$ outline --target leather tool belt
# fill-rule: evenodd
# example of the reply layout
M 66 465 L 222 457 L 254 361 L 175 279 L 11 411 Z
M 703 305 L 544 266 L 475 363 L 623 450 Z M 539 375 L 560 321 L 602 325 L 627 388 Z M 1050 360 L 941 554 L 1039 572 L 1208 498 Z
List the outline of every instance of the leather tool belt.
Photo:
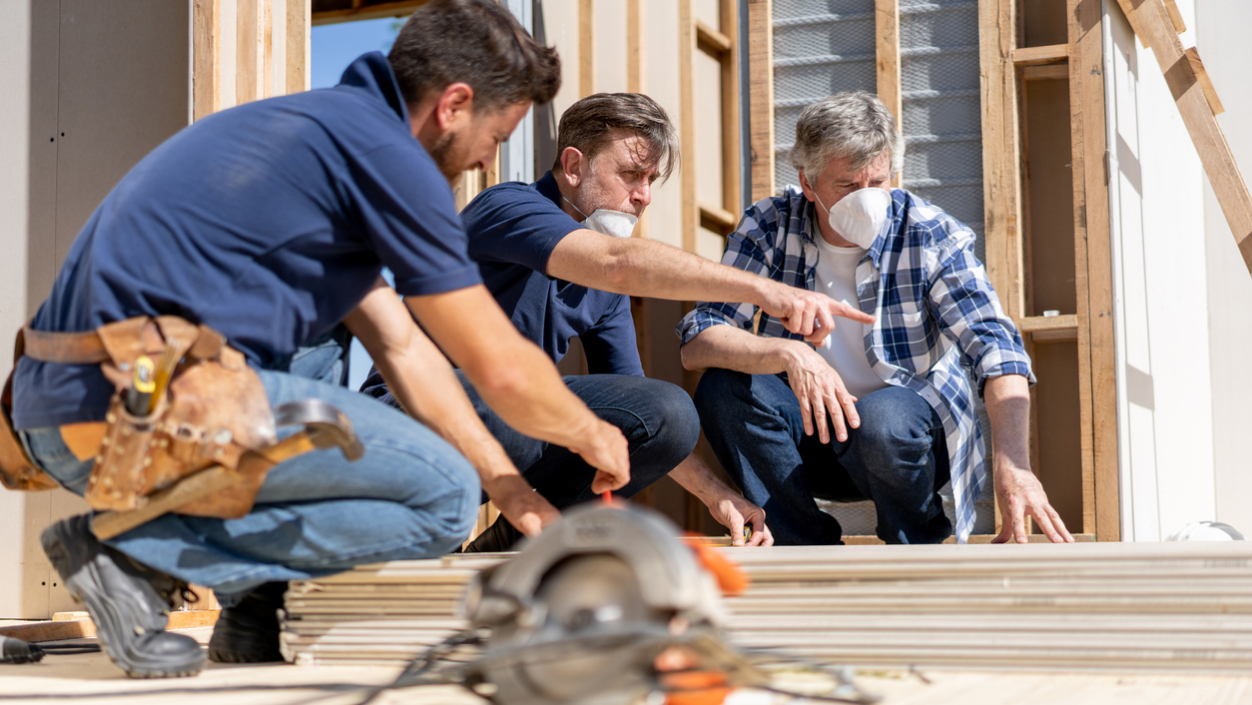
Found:
M 81 365 L 98 364 L 116 388 L 106 416 L 106 429 L 84 496 L 93 510 L 123 512 L 136 509 L 149 497 L 210 466 L 220 466 L 236 478 L 228 487 L 177 508 L 178 513 L 225 518 L 240 517 L 250 512 L 266 472 L 274 463 L 240 462 L 277 443 L 275 420 L 263 385 L 240 352 L 228 346 L 221 333 L 174 316 L 128 318 L 85 333 L 52 333 L 23 329 L 17 336 L 15 360 L 23 355 L 44 362 Z M 29 459 L 11 428 L 11 375 L 4 389 L 0 434 L 0 482 L 10 489 L 41 490 L 58 486 Z M 143 356 L 162 361 L 170 375 L 167 386 L 143 416 L 130 412 L 125 401 L 132 384 L 136 360 Z

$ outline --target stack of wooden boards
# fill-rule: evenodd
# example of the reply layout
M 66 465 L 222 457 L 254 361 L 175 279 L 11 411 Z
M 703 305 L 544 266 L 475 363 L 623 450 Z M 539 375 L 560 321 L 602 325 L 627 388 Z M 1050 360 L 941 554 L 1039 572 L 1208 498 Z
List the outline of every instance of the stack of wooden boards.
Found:
M 728 599 L 730 639 L 737 646 L 860 666 L 1087 669 L 1116 671 L 1167 670 L 1182 672 L 1246 671 L 1252 668 L 1252 542 L 1219 543 L 915 546 L 776 547 L 765 549 L 721 549 L 748 572 L 754 582 L 745 595 Z M 398 664 L 464 626 L 453 609 L 463 586 L 474 572 L 508 557 L 498 555 L 390 563 L 365 567 L 324 579 L 294 582 L 288 596 L 283 642 L 290 659 L 303 664 Z

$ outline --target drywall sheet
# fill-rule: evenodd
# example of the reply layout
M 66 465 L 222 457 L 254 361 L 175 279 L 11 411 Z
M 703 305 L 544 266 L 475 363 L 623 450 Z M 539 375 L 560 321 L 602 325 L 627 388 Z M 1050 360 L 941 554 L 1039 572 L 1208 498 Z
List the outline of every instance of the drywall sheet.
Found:
M 1109 102 L 1112 230 L 1118 352 L 1119 412 L 1123 471 L 1123 540 L 1160 541 L 1187 522 L 1216 518 L 1216 504 L 1213 468 L 1212 383 L 1209 360 L 1207 267 L 1204 231 L 1203 175 L 1198 158 L 1153 55 L 1136 41 L 1123 15 L 1113 2 L 1108 7 L 1111 98 Z M 1194 26 L 1194 4 L 1186 0 L 1177 2 L 1190 28 Z M 1191 46 L 1195 40 L 1188 31 L 1182 43 Z

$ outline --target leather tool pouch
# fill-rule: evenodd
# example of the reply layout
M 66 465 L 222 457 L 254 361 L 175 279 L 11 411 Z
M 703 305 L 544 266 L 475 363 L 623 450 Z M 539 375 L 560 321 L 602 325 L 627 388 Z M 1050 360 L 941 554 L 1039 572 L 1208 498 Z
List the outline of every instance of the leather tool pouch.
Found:
M 0 484 L 10 490 L 40 491 L 53 489 L 59 486 L 57 482 L 36 467 L 28 457 L 12 426 L 11 417 L 13 372 L 10 373 L 3 386 L 3 394 L 0 398 Z M 23 333 L 19 331 L 15 343 L 14 367 L 23 353 Z
M 228 346 L 220 333 L 173 316 L 133 318 L 103 326 L 95 331 L 103 348 L 101 369 L 117 388 L 106 416 L 107 429 L 84 496 L 93 510 L 129 511 L 139 506 L 143 498 L 215 464 L 237 473 L 245 453 L 265 448 L 276 443 L 275 422 L 263 384 L 239 352 Z M 163 356 L 179 361 L 156 407 L 147 416 L 137 416 L 128 411 L 124 402 L 137 357 L 144 354 L 156 361 Z M 246 515 L 251 509 L 268 466 L 240 474 L 240 482 L 216 494 L 180 507 L 178 513 L 229 518 Z M 28 355 L 38 358 L 28 344 Z

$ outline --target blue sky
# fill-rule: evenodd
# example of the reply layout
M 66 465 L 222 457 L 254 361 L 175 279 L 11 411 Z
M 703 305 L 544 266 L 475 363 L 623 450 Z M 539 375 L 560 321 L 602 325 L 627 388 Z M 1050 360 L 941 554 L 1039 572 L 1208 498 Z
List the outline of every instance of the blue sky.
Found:
M 318 26 L 312 27 L 311 38 L 311 88 L 324 88 L 336 85 L 344 69 L 361 54 L 371 51 L 388 52 L 398 31 L 401 20 L 394 18 L 379 19 Z

